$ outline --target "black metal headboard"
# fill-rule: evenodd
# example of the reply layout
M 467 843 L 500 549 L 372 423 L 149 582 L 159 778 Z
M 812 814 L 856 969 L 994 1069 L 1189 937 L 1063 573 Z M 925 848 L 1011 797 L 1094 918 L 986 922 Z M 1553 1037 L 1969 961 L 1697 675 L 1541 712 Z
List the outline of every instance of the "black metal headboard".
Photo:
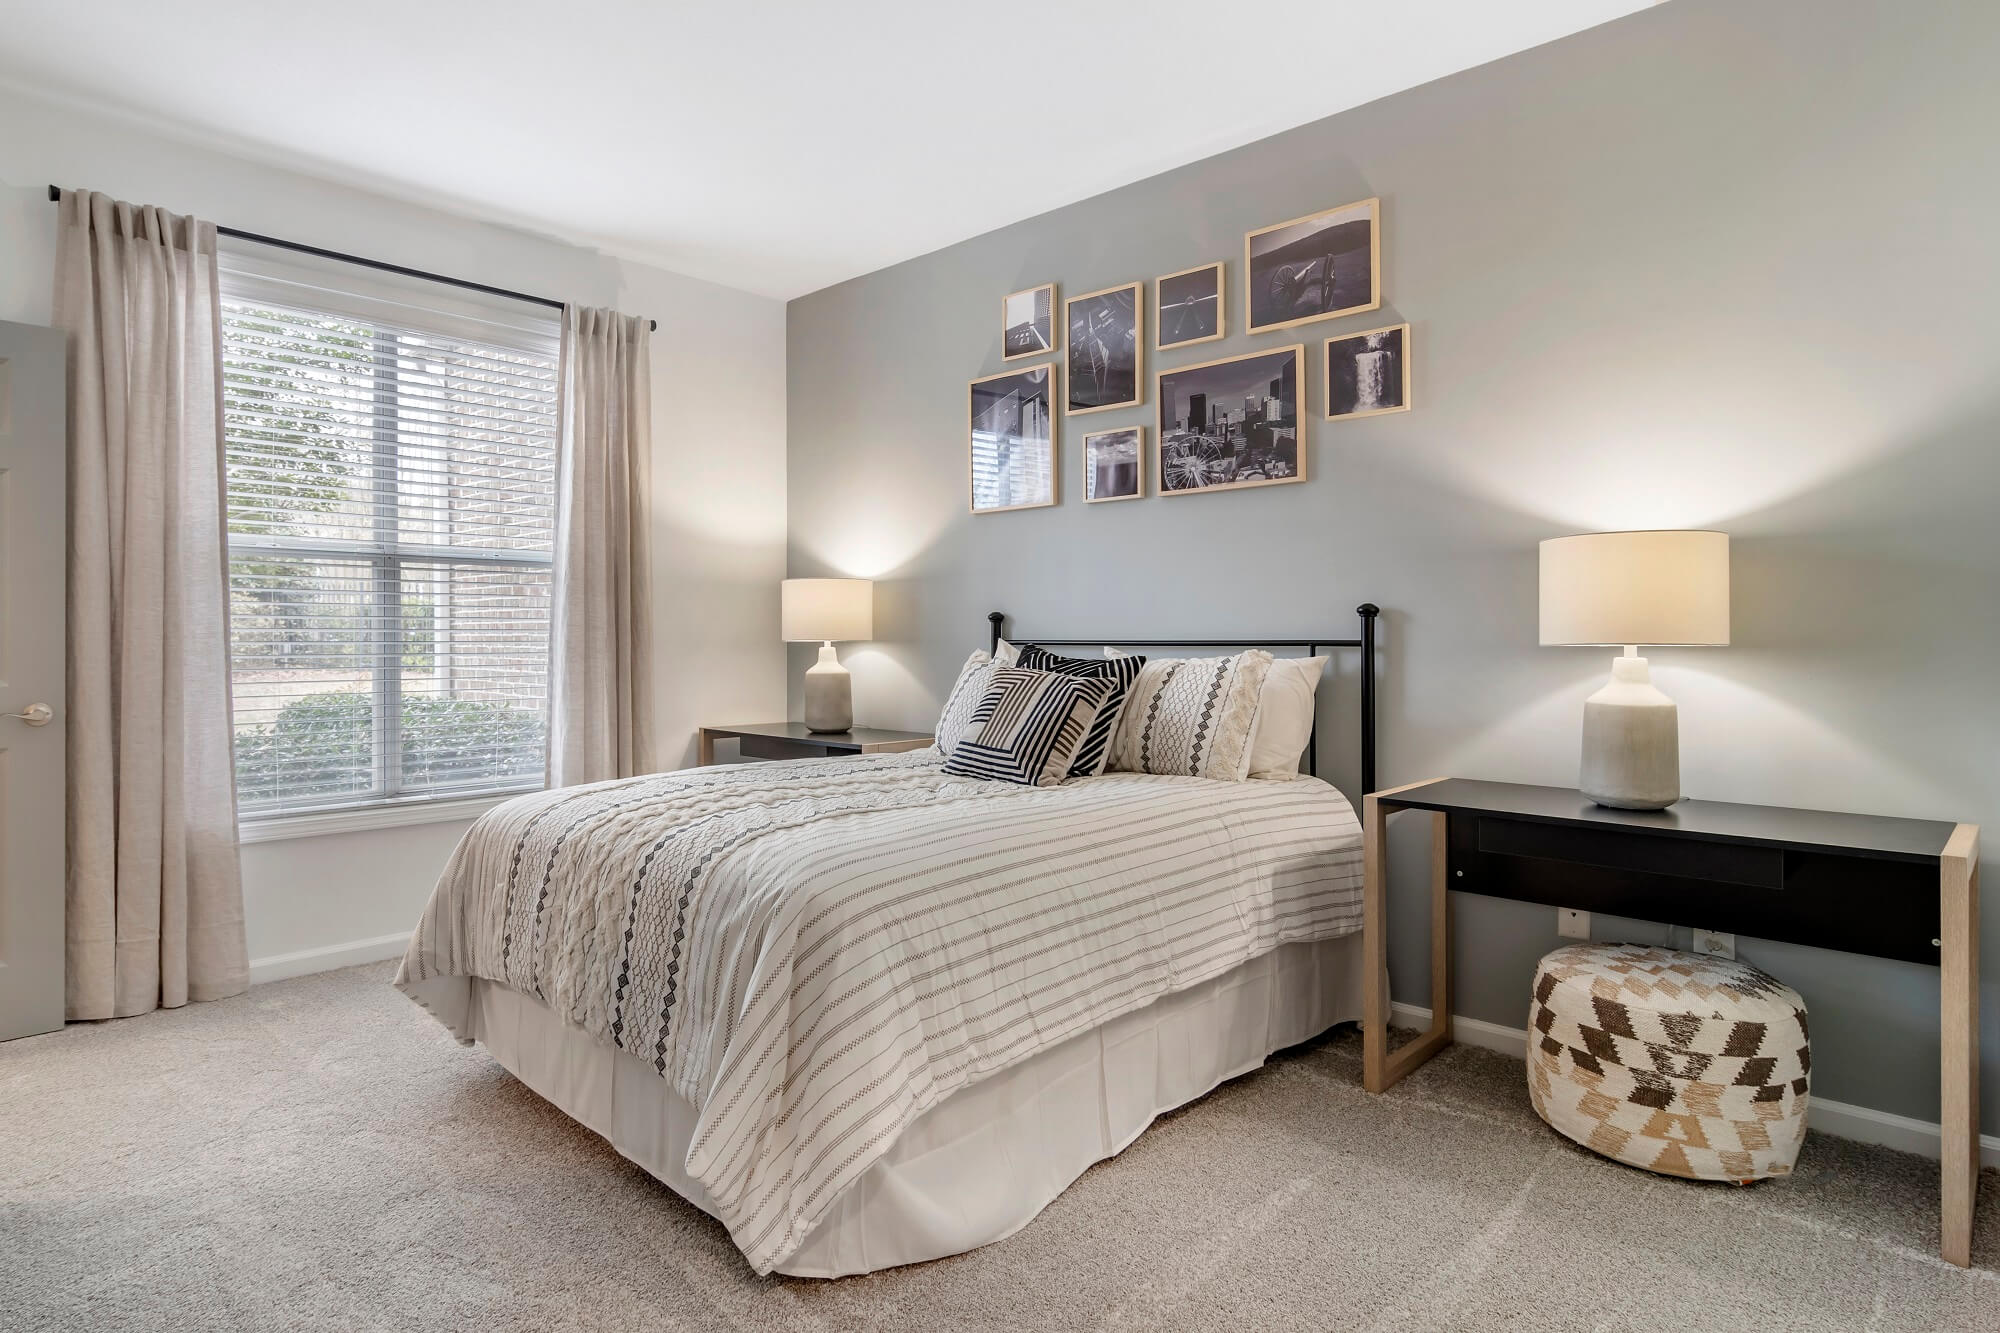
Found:
M 1237 649 L 1303 648 L 1310 657 L 1322 648 L 1354 648 L 1360 650 L 1361 774 L 1362 796 L 1376 791 L 1376 624 L 1381 608 L 1370 602 L 1355 608 L 1360 619 L 1359 638 L 1198 640 L 1126 638 L 1055 639 L 1015 635 L 1007 637 L 1048 647 L 1140 647 L 1178 649 L 1216 648 Z M 988 613 L 990 625 L 989 652 L 997 651 L 1007 616 L 1001 611 Z M 1317 776 L 1318 720 L 1316 712 L 1313 738 L 1306 751 L 1307 772 Z

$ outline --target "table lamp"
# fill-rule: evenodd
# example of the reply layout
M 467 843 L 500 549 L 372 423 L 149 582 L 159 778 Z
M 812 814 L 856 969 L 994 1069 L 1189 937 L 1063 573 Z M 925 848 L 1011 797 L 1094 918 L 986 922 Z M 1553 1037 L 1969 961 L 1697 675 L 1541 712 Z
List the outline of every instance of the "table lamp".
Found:
M 837 640 L 864 640 L 872 637 L 872 581 L 859 579 L 809 578 L 784 580 L 781 585 L 781 636 L 788 642 L 821 642 L 817 663 L 805 673 L 804 720 L 809 731 L 817 733 L 845 732 L 852 727 L 851 675 L 839 662 L 832 643 Z
M 1563 537 L 1540 542 L 1540 643 L 1545 646 L 1624 646 L 1624 655 L 1614 658 L 1611 681 L 1586 701 L 1579 789 L 1600 805 L 1630 809 L 1662 809 L 1680 800 L 1677 711 L 1674 702 L 1652 684 L 1647 659 L 1638 656 L 1638 645 L 1726 646 L 1730 640 L 1728 534 L 1704 531 L 1630 531 Z

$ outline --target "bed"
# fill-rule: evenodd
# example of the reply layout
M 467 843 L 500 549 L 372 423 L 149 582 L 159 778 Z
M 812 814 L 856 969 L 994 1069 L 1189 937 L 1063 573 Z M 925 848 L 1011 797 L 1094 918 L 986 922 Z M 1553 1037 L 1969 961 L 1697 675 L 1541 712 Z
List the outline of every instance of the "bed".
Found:
M 1361 833 L 1348 800 L 1319 779 L 1234 782 L 1120 772 L 1038 788 L 950 775 L 936 751 L 689 770 L 523 796 L 486 813 L 461 842 L 415 932 L 395 983 L 464 1042 L 479 1042 L 516 1077 L 723 1224 L 755 1270 L 825 1278 L 936 1258 L 1001 1239 L 1027 1223 L 1091 1164 L 1120 1152 L 1158 1116 L 1361 1011 Z M 1364 614 L 1362 638 L 1309 645 L 1363 647 L 1363 788 L 1372 786 L 1373 615 Z

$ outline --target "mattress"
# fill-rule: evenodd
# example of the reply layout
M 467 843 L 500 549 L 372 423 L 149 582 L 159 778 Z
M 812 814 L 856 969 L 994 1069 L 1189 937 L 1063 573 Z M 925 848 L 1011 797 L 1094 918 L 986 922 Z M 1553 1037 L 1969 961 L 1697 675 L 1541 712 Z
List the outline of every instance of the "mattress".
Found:
M 476 1006 L 493 986 L 534 999 L 559 1021 L 648 1069 L 696 1113 L 678 1166 L 759 1273 L 783 1267 L 918 1121 L 959 1093 L 1167 997 L 1195 990 L 1287 945 L 1345 937 L 1360 928 L 1360 834 L 1350 806 L 1323 781 L 1234 782 L 1120 773 L 1040 789 L 947 775 L 933 752 L 695 770 L 533 794 L 488 811 L 465 836 L 415 931 L 396 983 L 465 1041 L 481 1034 Z
M 1269 1054 L 1362 1015 L 1362 937 L 1351 934 L 1328 941 L 1290 944 L 1045 1050 L 1001 1073 L 961 1090 L 910 1124 L 776 1271 L 795 1276 L 828 1278 L 869 1272 L 956 1254 L 1005 1239 L 1030 1222 L 1093 1164 L 1118 1155 L 1158 1117 L 1263 1064 Z M 480 1044 L 515 1077 L 698 1208 L 714 1213 L 703 1187 L 684 1170 L 698 1109 L 671 1089 L 643 1060 L 605 1045 L 559 1018 L 538 1000 L 489 981 L 474 984 L 470 1022 Z

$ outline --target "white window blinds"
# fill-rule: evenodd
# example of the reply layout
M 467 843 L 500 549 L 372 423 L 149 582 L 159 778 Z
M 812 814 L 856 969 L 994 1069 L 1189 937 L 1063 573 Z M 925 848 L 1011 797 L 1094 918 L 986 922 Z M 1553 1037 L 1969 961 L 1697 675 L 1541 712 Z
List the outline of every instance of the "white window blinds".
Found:
M 558 423 L 559 314 L 328 261 L 301 261 L 248 248 L 223 258 L 224 395 L 235 740 L 239 812 L 245 818 L 536 788 L 543 784 Z

